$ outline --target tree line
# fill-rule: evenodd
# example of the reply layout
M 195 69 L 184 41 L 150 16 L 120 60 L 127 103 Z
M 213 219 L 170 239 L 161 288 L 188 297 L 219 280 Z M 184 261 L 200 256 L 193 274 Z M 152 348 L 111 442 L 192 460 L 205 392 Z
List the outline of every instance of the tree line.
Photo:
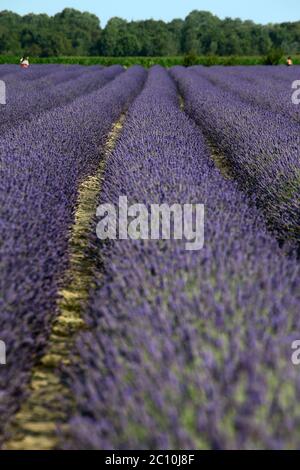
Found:
M 280 50 L 288 54 L 300 54 L 300 21 L 275 24 L 261 25 L 249 20 L 245 21 L 238 19 L 227 18 L 223 20 L 208 12 L 200 11 L 193 11 L 184 20 L 175 18 L 172 22 L 157 21 L 152 19 L 141 21 L 127 21 L 117 17 L 111 18 L 103 29 L 97 16 L 87 12 L 82 12 L 67 8 L 51 17 L 45 14 L 29 14 L 22 16 L 9 11 L 0 11 L 0 55 L 27 55 L 39 57 L 68 56 L 105 56 L 110 57 L 143 56 L 147 57 L 156 56 L 178 56 L 187 54 L 224 56 L 233 55 L 266 55 L 272 50 Z

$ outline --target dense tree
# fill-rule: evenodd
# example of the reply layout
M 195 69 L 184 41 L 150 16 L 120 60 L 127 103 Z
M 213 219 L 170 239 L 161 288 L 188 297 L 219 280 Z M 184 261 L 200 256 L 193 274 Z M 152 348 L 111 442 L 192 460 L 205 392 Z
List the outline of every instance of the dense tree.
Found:
M 114 17 L 109 20 L 102 34 L 101 40 L 99 46 L 99 54 L 106 56 L 124 56 L 124 41 L 128 43 L 131 40 L 126 40 L 126 34 L 128 35 L 127 21 L 117 17 Z
M 185 20 L 175 19 L 169 23 L 154 20 L 136 21 L 129 22 L 117 17 L 110 19 L 102 31 L 99 20 L 95 15 L 85 12 L 81 12 L 74 9 L 67 8 L 52 17 L 45 14 L 29 14 L 22 17 L 12 12 L 6 11 L 0 12 L 0 54 L 28 54 L 32 56 L 93 55 L 116 56 L 167 56 L 189 54 L 196 55 L 248 55 L 267 54 L 274 50 L 280 49 L 289 54 L 300 53 L 300 22 L 263 25 L 256 24 L 252 21 L 243 21 L 239 19 L 226 18 L 222 20 L 209 12 L 199 11 L 192 11 Z

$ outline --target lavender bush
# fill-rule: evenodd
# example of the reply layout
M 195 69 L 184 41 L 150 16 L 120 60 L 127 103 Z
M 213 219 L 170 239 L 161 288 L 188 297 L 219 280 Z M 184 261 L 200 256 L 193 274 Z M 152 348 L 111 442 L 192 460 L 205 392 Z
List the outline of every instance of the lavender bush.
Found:
M 70 227 L 73 222 L 78 186 L 83 179 L 95 171 L 101 158 L 101 150 L 112 125 L 142 87 L 146 73 L 141 67 L 133 67 L 101 89 L 82 96 L 65 106 L 41 114 L 38 120 L 19 123 L 18 127 L 11 127 L 0 140 L 0 190 L 1 234 L 0 257 L 1 262 L 0 291 L 0 325 L 1 339 L 7 345 L 7 365 L 1 368 L 0 383 L 0 443 L 6 437 L 6 425 L 23 400 L 31 370 L 47 341 L 51 325 L 55 317 L 57 294 L 68 259 L 68 239 Z M 108 69 L 107 74 L 115 69 Z
M 300 208 L 299 204 L 300 176 L 300 142 L 299 125 L 288 119 L 283 115 L 250 103 L 243 101 L 232 93 L 212 84 L 196 70 L 186 70 L 181 67 L 172 69 L 172 75 L 178 83 L 179 89 L 184 98 L 186 111 L 205 132 L 218 148 L 226 156 L 235 176 L 244 190 L 255 196 L 258 205 L 263 208 L 269 227 L 274 231 L 279 239 L 288 241 L 293 245 L 299 243 L 299 228 Z
M 210 68 L 198 67 L 193 68 L 202 76 L 206 78 L 214 84 L 221 88 L 229 91 L 248 103 L 278 113 L 286 118 L 291 120 L 292 124 L 296 122 L 300 125 L 300 107 L 293 104 L 292 99 L 292 82 L 300 78 L 300 67 L 296 67 L 292 69 L 286 67 L 281 72 L 282 76 L 278 74 L 268 67 L 249 67 L 238 67 L 227 70 L 225 75 L 222 67 L 214 67 Z
M 291 364 L 291 340 L 300 335 L 299 306 L 299 268 L 297 262 L 287 258 L 267 231 L 259 212 L 238 189 L 234 182 L 225 180 L 213 164 L 199 128 L 179 108 L 177 89 L 167 72 L 156 66 L 150 72 L 144 89 L 129 111 L 121 137 L 107 163 L 100 203 L 117 203 L 120 195 L 127 195 L 130 203 L 204 203 L 206 208 L 205 243 L 203 251 L 187 252 L 183 241 L 119 241 L 101 242 L 94 236 L 90 243 L 98 254 L 104 269 L 97 287 L 92 293 L 86 319 L 91 332 L 80 335 L 75 352 L 80 361 L 68 370 L 69 382 L 76 400 L 76 410 L 69 423 L 69 431 L 60 445 L 64 448 L 87 449 L 160 449 L 298 448 L 300 444 L 300 377 L 297 368 Z M 209 120 L 220 112 L 219 108 L 207 113 L 212 100 L 210 87 L 189 72 L 173 71 L 186 97 L 188 107 L 197 117 Z M 222 117 L 228 127 L 233 112 L 227 103 L 219 103 Z M 231 134 L 234 143 L 241 150 L 240 135 Z M 215 127 L 224 129 L 223 121 L 216 118 Z M 231 114 L 227 117 L 222 106 Z M 202 95 L 208 93 L 207 103 Z
M 12 82 L 6 79 L 7 89 L 7 105 L 3 107 L 0 117 L 0 129 L 2 133 L 11 128 L 11 126 L 25 120 L 34 120 L 38 119 L 38 115 L 48 110 L 56 108 L 64 105 L 78 97 L 94 91 L 102 87 L 125 70 L 120 66 L 116 65 L 103 70 L 87 69 L 68 69 L 60 68 L 43 78 L 23 83 L 19 80 Z

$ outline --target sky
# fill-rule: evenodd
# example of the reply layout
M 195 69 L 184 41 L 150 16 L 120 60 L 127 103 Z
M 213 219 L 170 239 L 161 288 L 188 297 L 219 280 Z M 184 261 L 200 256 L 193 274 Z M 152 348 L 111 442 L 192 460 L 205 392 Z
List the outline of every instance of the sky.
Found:
M 53 0 L 49 1 L 37 0 L 0 0 L 0 10 L 9 10 L 21 14 L 32 13 L 45 13 L 52 15 L 60 11 L 65 7 L 74 8 L 83 11 L 88 11 L 97 15 L 100 19 L 102 27 L 110 17 L 118 16 L 128 20 L 134 20 L 154 18 L 169 21 L 175 18 L 185 18 L 186 15 L 193 10 L 205 10 L 217 15 L 221 18 L 228 17 L 248 19 L 264 24 L 288 21 L 295 21 L 300 20 L 300 0 L 180 0 L 108 0 L 103 1 L 99 0 Z

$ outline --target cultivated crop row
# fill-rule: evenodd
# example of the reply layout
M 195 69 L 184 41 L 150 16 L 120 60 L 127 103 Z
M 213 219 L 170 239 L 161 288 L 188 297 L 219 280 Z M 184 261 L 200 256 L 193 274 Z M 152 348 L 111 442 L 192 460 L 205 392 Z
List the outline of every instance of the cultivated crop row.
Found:
M 146 73 L 141 67 L 133 67 L 99 90 L 81 97 L 66 106 L 41 114 L 38 121 L 20 123 L 17 127 L 8 128 L 0 141 L 0 188 L 1 234 L 0 322 L 1 340 L 5 341 L 7 349 L 7 365 L 1 369 L 0 382 L 0 430 L 1 434 L 0 441 L 4 439 L 6 426 L 26 395 L 30 373 L 45 345 L 56 313 L 57 294 L 68 262 L 68 242 L 70 227 L 73 223 L 78 187 L 85 177 L 93 173 L 101 161 L 101 150 L 112 125 L 142 87 Z M 120 73 L 117 68 L 105 71 L 112 78 Z
M 299 75 L 294 74 L 288 70 L 288 73 L 285 73 L 285 80 L 279 80 L 272 76 L 269 70 L 269 76 L 264 68 L 257 70 L 255 74 L 250 69 L 250 73 L 244 68 L 238 68 L 238 70 L 232 70 L 225 74 L 223 70 L 219 67 L 207 69 L 196 67 L 192 70 L 196 70 L 202 77 L 206 78 L 214 84 L 232 93 L 242 100 L 258 107 L 278 113 L 295 123 L 300 124 L 300 113 L 299 106 L 295 106 L 292 100 L 292 85 L 294 81 L 298 79 Z
M 213 84 L 205 78 L 196 70 L 189 70 L 179 67 L 172 69 L 172 75 L 175 79 L 185 102 L 185 110 L 204 131 L 208 137 L 226 157 L 233 173 L 239 182 L 242 188 L 255 197 L 257 204 L 263 208 L 268 224 L 281 240 L 287 240 L 293 244 L 299 242 L 299 227 L 300 207 L 299 203 L 300 177 L 299 169 L 300 159 L 299 152 L 300 144 L 299 125 L 288 119 L 284 115 L 244 101 L 234 94 L 223 89 Z
M 156 67 L 150 71 L 145 87 L 128 112 L 122 134 L 107 162 L 100 202 L 118 204 L 119 195 L 126 195 L 129 203 L 168 203 L 205 203 L 205 244 L 201 251 L 187 252 L 183 241 L 175 240 L 126 240 L 102 242 L 94 235 L 90 241 L 99 257 L 94 266 L 102 265 L 101 277 L 96 271 L 97 287 L 92 293 L 85 320 L 91 332 L 81 334 L 76 351 L 76 362 L 69 372 L 69 380 L 76 402 L 76 410 L 69 424 L 69 430 L 61 447 L 80 449 L 136 449 L 267 448 L 300 447 L 299 373 L 290 360 L 290 344 L 299 328 L 299 268 L 297 262 L 286 257 L 267 230 L 258 210 L 250 204 L 245 193 L 240 192 L 234 182 L 226 180 L 214 166 L 203 136 L 197 126 L 180 110 L 175 83 L 164 69 Z M 209 127 L 214 116 L 216 132 L 223 132 L 227 150 L 230 144 L 224 125 L 231 131 L 233 163 L 241 153 L 245 170 L 245 181 L 250 180 L 250 170 L 254 167 L 244 163 L 243 145 L 248 145 L 248 152 L 252 152 L 254 143 L 246 140 L 250 136 L 236 132 L 244 128 L 233 118 L 234 108 L 227 102 L 213 101 L 212 87 L 192 73 L 180 69 L 173 72 L 186 99 L 187 109 L 202 126 L 205 118 Z M 264 148 L 262 138 L 256 146 L 263 153 Z M 252 128 L 258 124 L 252 115 Z
M 2 133 L 8 130 L 14 125 L 22 121 L 27 120 L 37 119 L 37 115 L 54 108 L 62 106 L 73 100 L 77 97 L 90 93 L 104 86 L 125 70 L 120 66 L 113 66 L 106 69 L 101 70 L 87 70 L 84 74 L 81 69 L 71 70 L 58 70 L 40 79 L 33 80 L 22 85 L 21 90 L 19 81 L 12 84 L 6 80 L 7 86 L 7 100 L 9 100 L 9 106 L 3 106 L 1 110 L 0 119 L 0 128 Z

